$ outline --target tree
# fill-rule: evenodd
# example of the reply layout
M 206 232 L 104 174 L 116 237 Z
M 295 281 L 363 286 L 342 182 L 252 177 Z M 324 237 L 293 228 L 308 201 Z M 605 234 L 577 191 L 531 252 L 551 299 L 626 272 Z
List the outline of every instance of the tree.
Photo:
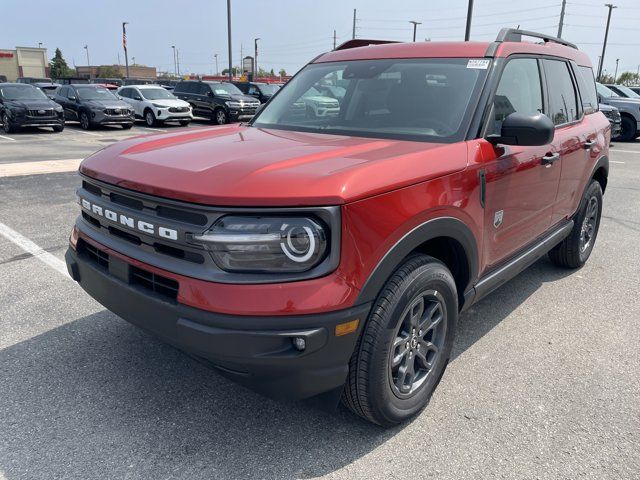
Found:
M 273 67 L 270 71 L 270 76 L 275 76 L 275 73 Z
M 598 81 L 603 84 L 612 84 L 616 83 L 614 78 L 613 75 L 603 72 L 599 80 Z
M 106 66 L 101 66 L 99 69 L 99 75 L 104 78 L 123 78 L 123 76 L 120 70 L 117 66 L 113 66 L 110 65 Z
M 236 76 L 239 70 L 239 68 L 237 67 L 233 67 L 232 70 L 232 75 L 235 76 Z M 221 71 L 222 75 L 224 76 L 228 75 L 230 69 L 226 68 Z
M 54 56 L 51 60 L 50 65 L 50 74 L 51 78 L 56 79 L 67 77 L 71 75 L 71 70 L 63 57 L 60 49 L 56 48 Z
M 284 68 L 280 69 L 279 74 L 279 75 L 283 77 L 287 75 L 286 71 Z
M 631 72 L 623 72 L 618 78 L 616 83 L 628 86 L 632 86 L 640 84 L 640 77 L 638 74 Z

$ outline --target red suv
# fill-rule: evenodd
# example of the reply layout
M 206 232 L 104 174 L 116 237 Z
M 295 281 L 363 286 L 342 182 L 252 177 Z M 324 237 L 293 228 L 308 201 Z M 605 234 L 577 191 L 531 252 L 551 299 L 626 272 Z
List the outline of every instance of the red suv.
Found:
M 608 172 L 609 122 L 599 110 L 589 57 L 567 42 L 535 33 L 504 29 L 495 42 L 395 43 L 355 40 L 314 59 L 272 98 L 250 123 L 131 138 L 94 153 L 81 164 L 82 187 L 77 191 L 82 211 L 72 231 L 67 259 L 70 274 L 89 294 L 122 318 L 209 362 L 226 375 L 269 395 L 296 399 L 322 395 L 324 402 L 342 402 L 367 420 L 389 426 L 409 418 L 426 405 L 448 364 L 459 314 L 547 253 L 555 265 L 576 269 L 586 262 L 596 240 Z M 325 102 L 317 92 L 338 92 L 339 112 L 325 112 L 296 108 L 306 97 Z M 522 42 L 522 35 L 542 39 L 542 43 Z

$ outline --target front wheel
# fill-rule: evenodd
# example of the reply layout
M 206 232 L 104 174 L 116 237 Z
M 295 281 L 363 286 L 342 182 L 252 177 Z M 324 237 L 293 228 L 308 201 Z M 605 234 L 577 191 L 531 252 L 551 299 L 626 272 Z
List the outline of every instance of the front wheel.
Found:
M 6 133 L 12 133 L 17 129 L 12 125 L 11 121 L 6 113 L 3 113 L 2 115 L 3 131 Z
M 189 125 L 190 124 L 190 120 L 186 120 L 184 121 L 180 121 L 179 124 L 184 127 Z
M 86 112 L 82 112 L 79 117 L 80 125 L 82 129 L 87 130 L 91 129 L 92 126 L 87 113 Z
M 601 217 L 603 196 L 601 187 L 598 181 L 592 180 L 585 192 L 582 199 L 580 208 L 577 215 L 575 216 L 573 229 L 567 238 L 553 248 L 548 254 L 551 261 L 556 265 L 567 268 L 578 268 L 583 266 L 588 259 L 593 249 L 598 232 Z
M 392 426 L 411 418 L 427 405 L 446 368 L 452 348 L 458 313 L 457 291 L 453 277 L 445 265 L 432 257 L 423 254 L 410 257 L 401 265 L 387 282 L 372 309 L 365 327 L 350 361 L 349 373 L 342 400 L 347 407 L 365 419 L 383 426 Z
M 153 127 L 157 125 L 157 120 L 153 112 L 150 109 L 145 112 L 145 122 L 148 127 Z
M 632 141 L 636 138 L 637 134 L 637 125 L 635 120 L 627 115 L 623 115 L 621 125 L 621 132 L 615 140 L 626 141 Z
M 214 122 L 218 125 L 223 125 L 228 123 L 228 116 L 225 110 L 221 108 L 218 108 L 214 113 Z
M 122 129 L 127 130 L 131 129 L 133 126 L 133 124 L 131 123 L 126 123 L 128 124 L 123 124 L 121 125 Z
M 61 125 L 57 126 L 53 126 L 52 128 L 54 132 L 59 133 L 63 131 L 64 129 L 64 125 Z

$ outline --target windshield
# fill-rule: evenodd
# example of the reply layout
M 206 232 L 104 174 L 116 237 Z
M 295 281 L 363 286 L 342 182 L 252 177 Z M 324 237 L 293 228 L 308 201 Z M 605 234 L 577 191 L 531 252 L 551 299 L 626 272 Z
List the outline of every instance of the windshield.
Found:
M 631 98 L 640 98 L 640 95 L 639 95 L 628 87 L 621 85 L 616 85 L 616 88 L 622 92 L 626 97 Z
M 608 98 L 614 97 L 618 97 L 620 96 L 610 89 L 599 83 L 596 83 L 597 93 L 603 97 Z
M 143 97 L 148 100 L 173 99 L 177 98 L 175 96 L 165 89 L 161 87 L 157 88 L 149 88 L 139 89 Z
M 221 96 L 238 95 L 242 95 L 242 93 L 235 85 L 227 83 L 222 83 L 218 84 L 212 84 L 211 86 L 215 94 Z
M 259 90 L 265 95 L 271 95 L 275 94 L 278 90 L 278 89 L 275 85 L 269 84 L 265 84 L 261 85 L 257 85 Z
M 489 66 L 489 60 L 444 59 L 383 59 L 314 64 L 307 66 L 282 89 L 255 118 L 252 124 L 257 127 L 381 138 L 451 142 L 462 140 L 466 132 L 466 124 L 471 114 L 470 102 L 479 94 Z M 302 102 L 306 106 L 302 109 L 298 106 Z
M 108 89 L 101 87 L 76 87 L 79 99 L 86 100 L 112 100 L 117 99 Z
M 35 87 L 28 85 L 12 85 L 0 88 L 0 92 L 3 98 L 7 100 L 44 100 L 48 99 L 42 91 Z

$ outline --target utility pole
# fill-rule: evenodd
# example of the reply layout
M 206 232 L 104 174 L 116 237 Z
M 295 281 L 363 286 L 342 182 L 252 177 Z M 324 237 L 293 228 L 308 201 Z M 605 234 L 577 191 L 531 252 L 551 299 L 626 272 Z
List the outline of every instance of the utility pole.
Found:
M 176 49 L 175 45 L 172 45 L 173 54 L 174 66 L 174 76 L 178 77 L 177 76 L 178 74 L 177 72 L 177 68 L 176 53 Z
M 614 83 L 617 83 L 617 74 L 618 70 L 619 58 L 617 58 L 616 61 L 616 66 L 614 76 Z
M 413 42 L 417 41 L 416 40 L 416 36 L 417 26 L 421 24 L 421 22 L 413 21 L 409 21 L 409 23 L 413 24 Z
M 135 56 L 133 56 L 132 59 L 132 65 L 135 66 L 136 64 L 135 60 Z
M 90 66 L 90 61 L 89 54 L 88 45 L 85 44 L 84 49 L 86 50 L 87 62 L 87 66 Z
M 255 38 L 254 41 L 254 81 L 256 81 L 258 77 L 258 71 L 259 73 L 258 66 L 258 45 L 257 43 L 260 38 Z
M 336 30 L 334 30 L 333 33 L 333 50 L 337 49 L 336 48 Z
M 180 75 L 180 71 L 179 54 L 179 50 L 176 49 L 176 59 L 177 73 L 179 77 Z
M 356 15 L 357 11 L 355 8 L 353 11 L 353 22 L 352 35 L 352 39 L 355 39 L 356 37 Z
M 218 64 L 218 55 L 216 52 L 214 55 L 215 60 L 216 72 L 216 76 L 219 75 Z
M 605 33 L 600 63 L 599 66 L 597 79 L 600 80 L 602 74 L 602 70 L 605 59 L 605 54 L 608 36 L 611 16 L 612 14 L 612 10 L 618 7 L 611 4 L 604 4 L 609 9 L 608 14 Z
M 465 41 L 469 41 L 470 37 L 471 24 L 473 9 L 473 0 L 468 0 L 468 8 L 466 24 L 465 35 Z
M 228 76 L 230 83 L 233 79 L 232 66 L 232 52 L 231 29 L 231 1 L 227 0 L 227 17 L 228 39 L 228 57 L 229 65 Z
M 128 60 L 127 43 L 126 30 L 126 26 L 129 22 L 122 22 L 123 34 L 123 47 L 125 55 L 125 57 L 126 77 L 129 78 L 129 67 Z
M 562 37 L 563 25 L 565 13 L 566 4 L 566 0 L 562 0 L 562 3 L 560 16 L 558 30 L 557 37 L 560 38 Z

